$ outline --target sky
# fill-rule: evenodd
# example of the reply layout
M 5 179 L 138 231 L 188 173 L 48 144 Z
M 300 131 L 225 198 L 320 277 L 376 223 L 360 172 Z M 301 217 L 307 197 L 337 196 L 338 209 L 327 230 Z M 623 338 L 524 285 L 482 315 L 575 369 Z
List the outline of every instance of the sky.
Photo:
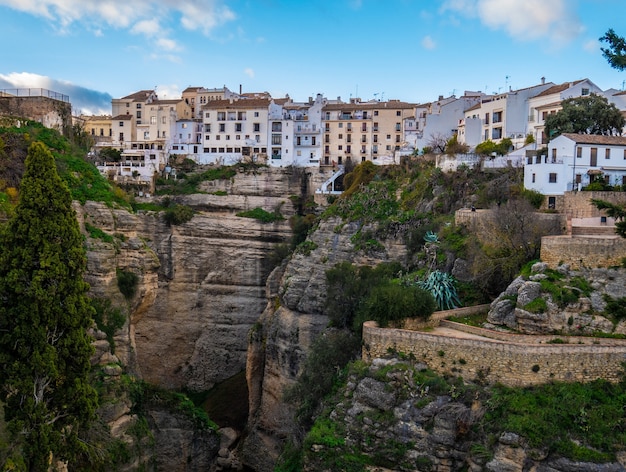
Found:
M 68 95 L 75 114 L 111 114 L 110 98 L 121 98 L 141 90 L 155 89 L 160 99 L 175 99 L 189 86 L 216 88 L 225 86 L 235 92 L 270 92 L 274 98 L 287 95 L 300 102 L 321 93 L 329 99 L 398 100 L 422 104 L 452 95 L 461 96 L 466 90 L 495 93 L 537 85 L 543 76 L 549 82 L 560 83 L 588 78 L 602 89 L 625 89 L 626 73 L 611 68 L 602 56 L 600 39 L 610 27 L 620 36 L 626 36 L 626 0 L 0 0 L 0 89 L 43 88 Z

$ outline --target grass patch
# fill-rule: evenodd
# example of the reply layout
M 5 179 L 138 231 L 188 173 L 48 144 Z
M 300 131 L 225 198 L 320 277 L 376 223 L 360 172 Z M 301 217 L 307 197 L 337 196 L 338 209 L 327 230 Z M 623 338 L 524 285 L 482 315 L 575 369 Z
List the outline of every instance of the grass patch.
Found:
M 264 223 L 271 223 L 284 220 L 284 217 L 277 211 L 273 212 L 269 212 L 259 207 L 253 209 L 237 213 L 236 216 L 248 218 L 252 218 L 260 221 Z
M 85 223 L 85 228 L 91 238 L 95 239 L 99 239 L 107 243 L 113 244 L 115 240 L 114 241 L 114 237 L 100 229 L 95 227 L 89 223 Z

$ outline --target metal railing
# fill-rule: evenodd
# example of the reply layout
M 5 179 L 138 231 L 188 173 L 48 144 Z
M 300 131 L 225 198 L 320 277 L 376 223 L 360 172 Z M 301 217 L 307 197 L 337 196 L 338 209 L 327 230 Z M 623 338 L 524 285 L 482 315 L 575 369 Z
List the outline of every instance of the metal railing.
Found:
M 45 97 L 60 101 L 69 103 L 70 101 L 69 96 L 56 92 L 47 89 L 39 88 L 18 88 L 14 89 L 0 89 L 0 96 L 28 97 Z

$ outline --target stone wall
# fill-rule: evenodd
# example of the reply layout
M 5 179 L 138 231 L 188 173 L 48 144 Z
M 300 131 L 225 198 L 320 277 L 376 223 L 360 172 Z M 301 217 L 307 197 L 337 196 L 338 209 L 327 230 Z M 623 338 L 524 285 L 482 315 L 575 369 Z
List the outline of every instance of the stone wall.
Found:
M 579 269 L 584 266 L 592 268 L 620 266 L 626 255 L 626 240 L 616 235 L 611 237 L 594 237 L 548 236 L 542 237 L 540 259 L 553 269 L 562 264 L 569 264 L 572 269 Z
M 4 115 L 27 118 L 41 123 L 46 127 L 56 129 L 65 135 L 69 135 L 72 126 L 71 119 L 71 103 L 49 98 L 44 96 L 19 97 L 15 96 L 0 96 L 0 115 Z
M 587 382 L 602 378 L 614 382 L 621 380 L 623 368 L 622 364 L 626 359 L 626 346 L 582 345 L 558 344 L 533 345 L 476 338 L 446 336 L 407 330 L 378 328 L 375 322 L 365 322 L 363 329 L 363 360 L 368 361 L 378 357 L 385 357 L 390 350 L 414 356 L 417 361 L 424 362 L 433 370 L 441 374 L 449 374 L 461 376 L 466 380 L 478 379 L 490 383 L 498 382 L 505 385 L 519 387 L 546 383 L 552 381 Z
M 579 192 L 566 192 L 564 196 L 562 212 L 569 218 L 595 218 L 605 215 L 591 203 L 591 199 L 603 200 L 617 204 L 626 204 L 626 192 L 602 192 L 596 191 L 592 192 L 583 191 Z

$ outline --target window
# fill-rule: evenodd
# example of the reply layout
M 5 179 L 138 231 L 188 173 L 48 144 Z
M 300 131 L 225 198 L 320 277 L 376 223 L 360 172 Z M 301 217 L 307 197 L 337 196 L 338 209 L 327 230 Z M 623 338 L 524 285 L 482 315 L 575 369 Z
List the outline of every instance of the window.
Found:
M 378 142 L 378 135 L 373 135 L 373 142 L 376 143 Z
M 351 141 L 351 134 L 347 134 L 346 137 L 346 142 L 350 143 Z
M 163 116 L 162 119 L 162 124 L 166 124 L 167 122 L 166 116 Z
M 582 88 L 581 91 L 581 95 L 584 96 L 589 95 L 590 91 L 589 88 Z
M 124 126 L 124 122 L 122 121 L 120 121 L 119 124 L 120 127 L 123 127 Z
M 496 111 L 498 112 L 493 112 L 493 123 L 498 123 L 502 122 L 502 111 Z
M 226 113 L 224 112 L 217 112 L 217 120 L 220 121 L 225 121 L 226 119 Z
M 241 132 L 242 130 L 242 124 L 240 123 L 235 123 L 235 131 L 237 132 Z
M 547 111 L 543 111 L 545 112 L 542 112 L 542 120 L 545 121 L 545 119 L 546 119 L 548 115 Z
M 241 139 L 241 135 L 237 134 L 235 138 L 236 140 L 240 140 Z
M 187 128 L 187 123 L 182 123 L 182 128 L 185 129 Z
M 157 117 L 155 116 L 151 116 L 150 119 L 150 124 L 154 125 L 157 124 Z
M 256 132 L 260 132 L 260 123 L 254 123 L 254 127 L 253 131 Z
M 399 111 L 396 111 L 396 116 L 401 116 L 401 111 L 397 110 Z
M 395 131 L 399 132 L 400 130 L 401 132 L 401 123 L 396 123 L 395 126 Z
M 254 112 L 254 117 L 259 117 L 259 112 L 257 111 L 258 112 Z
M 296 139 L 296 145 L 299 146 L 301 145 L 301 138 L 299 135 Z
M 534 172 L 532 175 L 532 183 L 535 183 L 536 181 L 536 175 Z
M 362 143 L 366 143 L 367 141 L 367 137 L 366 135 L 362 135 L 361 143 L 362 141 Z
M 375 132 L 379 131 L 378 130 L 379 125 L 378 122 L 374 122 L 373 125 L 373 131 Z
M 338 137 L 338 139 L 343 139 L 343 134 L 339 134 Z
M 282 130 L 282 123 L 280 122 L 272 122 L 272 132 L 281 132 Z
M 343 150 L 343 146 L 342 145 L 338 145 L 338 150 L 341 151 Z
M 141 109 L 142 108 L 142 104 L 141 103 L 137 103 L 136 106 L 137 109 Z
M 550 173 L 549 176 L 549 183 L 556 183 L 557 181 L 557 174 L 555 173 Z
M 275 145 L 280 145 L 282 141 L 282 136 L 279 134 L 272 134 L 272 144 Z
M 605 151 L 605 159 L 610 159 L 611 150 L 610 148 L 606 148 Z
M 379 114 L 378 110 L 374 110 L 374 116 L 378 116 L 378 112 Z
M 205 118 L 210 118 L 210 112 L 206 112 L 205 114 Z
M 316 137 L 312 137 L 312 143 L 311 143 L 314 147 L 316 144 Z
M 390 140 L 391 139 L 391 135 L 389 134 L 387 134 L 386 137 L 387 140 Z
M 347 145 L 346 148 L 346 153 L 349 153 L 347 154 L 351 153 L 351 145 Z
M 225 125 L 226 124 L 223 123 L 219 124 L 219 132 L 225 132 Z
M 225 139 L 228 140 L 230 140 L 230 135 L 226 135 Z
M 552 149 L 551 157 L 552 163 L 556 163 L 557 157 L 557 149 L 555 148 Z
M 582 147 L 578 146 L 576 149 L 576 157 L 578 158 L 582 158 Z

